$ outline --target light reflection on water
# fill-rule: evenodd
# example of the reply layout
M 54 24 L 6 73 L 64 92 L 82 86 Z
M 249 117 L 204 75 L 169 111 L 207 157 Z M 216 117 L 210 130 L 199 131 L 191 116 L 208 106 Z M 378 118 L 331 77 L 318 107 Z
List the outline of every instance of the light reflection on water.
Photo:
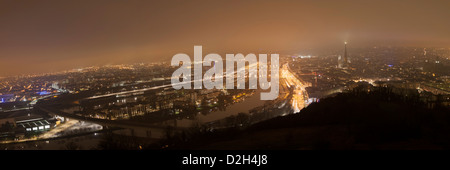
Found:
M 171 120 L 167 121 L 170 125 L 171 122 L 172 124 L 176 121 L 176 126 L 179 127 L 191 127 L 193 124 L 197 123 L 201 124 L 223 119 L 232 115 L 236 115 L 239 113 L 249 113 L 249 110 L 263 105 L 265 101 L 261 100 L 260 99 L 260 94 L 263 90 L 255 90 L 254 94 L 251 96 L 247 97 L 242 101 L 238 103 L 233 104 L 227 107 L 226 110 L 220 110 L 209 113 L 205 115 L 201 114 L 196 115 L 196 116 L 194 120 L 186 118 L 185 119 L 177 120 Z

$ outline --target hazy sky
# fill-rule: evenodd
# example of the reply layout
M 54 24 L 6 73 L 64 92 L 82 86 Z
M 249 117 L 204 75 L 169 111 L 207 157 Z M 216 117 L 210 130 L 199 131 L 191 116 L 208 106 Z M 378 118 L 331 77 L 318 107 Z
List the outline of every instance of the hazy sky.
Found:
M 349 41 L 351 45 L 358 46 L 393 43 L 406 45 L 450 47 L 450 0 L 333 0 L 285 1 L 275 0 L 271 1 L 257 0 L 228 1 L 210 0 L 201 1 L 173 0 L 143 0 L 139 1 L 123 0 L 59 0 L 55 1 L 33 0 L 28 1 L 14 0 L 0 0 L 0 76 L 11 75 L 34 72 L 45 72 L 63 70 L 85 66 L 169 60 L 176 53 L 193 53 L 193 45 L 203 45 L 204 53 L 215 52 L 220 54 L 233 53 L 291 52 L 301 48 L 325 45 L 341 45 L 343 41 Z

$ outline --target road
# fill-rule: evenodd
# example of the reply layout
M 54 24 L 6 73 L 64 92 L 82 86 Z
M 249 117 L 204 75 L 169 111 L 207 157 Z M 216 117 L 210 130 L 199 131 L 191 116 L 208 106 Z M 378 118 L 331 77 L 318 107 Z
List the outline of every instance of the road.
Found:
M 44 133 L 37 138 L 39 139 L 43 139 L 59 137 L 63 136 L 67 134 L 73 134 L 82 131 L 94 131 L 101 130 L 102 126 L 97 124 L 86 122 L 71 119 L 49 131 Z
M 290 103 L 294 111 L 294 113 L 301 112 L 299 111 L 305 107 L 306 107 L 307 94 L 305 90 L 307 86 L 302 83 L 290 70 L 288 66 L 288 64 L 284 64 L 281 69 L 281 75 L 288 87 L 294 87 L 292 99 Z

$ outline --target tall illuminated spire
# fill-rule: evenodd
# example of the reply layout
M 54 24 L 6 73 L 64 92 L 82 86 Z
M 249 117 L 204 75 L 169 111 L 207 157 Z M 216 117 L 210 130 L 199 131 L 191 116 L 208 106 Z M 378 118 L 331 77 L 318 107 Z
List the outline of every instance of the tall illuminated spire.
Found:
M 347 49 L 347 42 L 345 42 L 344 45 L 344 62 L 343 66 L 346 67 L 348 66 Z

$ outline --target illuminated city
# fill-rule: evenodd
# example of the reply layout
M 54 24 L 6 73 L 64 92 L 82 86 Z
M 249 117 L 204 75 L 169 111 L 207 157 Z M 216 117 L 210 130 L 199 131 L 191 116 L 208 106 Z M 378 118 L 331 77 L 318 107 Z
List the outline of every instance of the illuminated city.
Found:
M 407 2 L 386 0 L 361 2 L 355 0 L 333 1 L 270 1 L 266 0 L 232 1 L 182 1 L 178 0 L 120 1 L 24 1 L 0 1 L 0 124 L 0 150 L 158 150 L 171 151 L 198 150 L 253 151 L 278 150 L 449 150 L 450 146 L 450 24 L 449 2 L 413 0 Z M 189 154 L 172 158 L 183 164 L 207 164 L 214 167 L 213 158 L 198 159 Z M 254 154 L 259 166 L 270 164 L 271 156 Z

